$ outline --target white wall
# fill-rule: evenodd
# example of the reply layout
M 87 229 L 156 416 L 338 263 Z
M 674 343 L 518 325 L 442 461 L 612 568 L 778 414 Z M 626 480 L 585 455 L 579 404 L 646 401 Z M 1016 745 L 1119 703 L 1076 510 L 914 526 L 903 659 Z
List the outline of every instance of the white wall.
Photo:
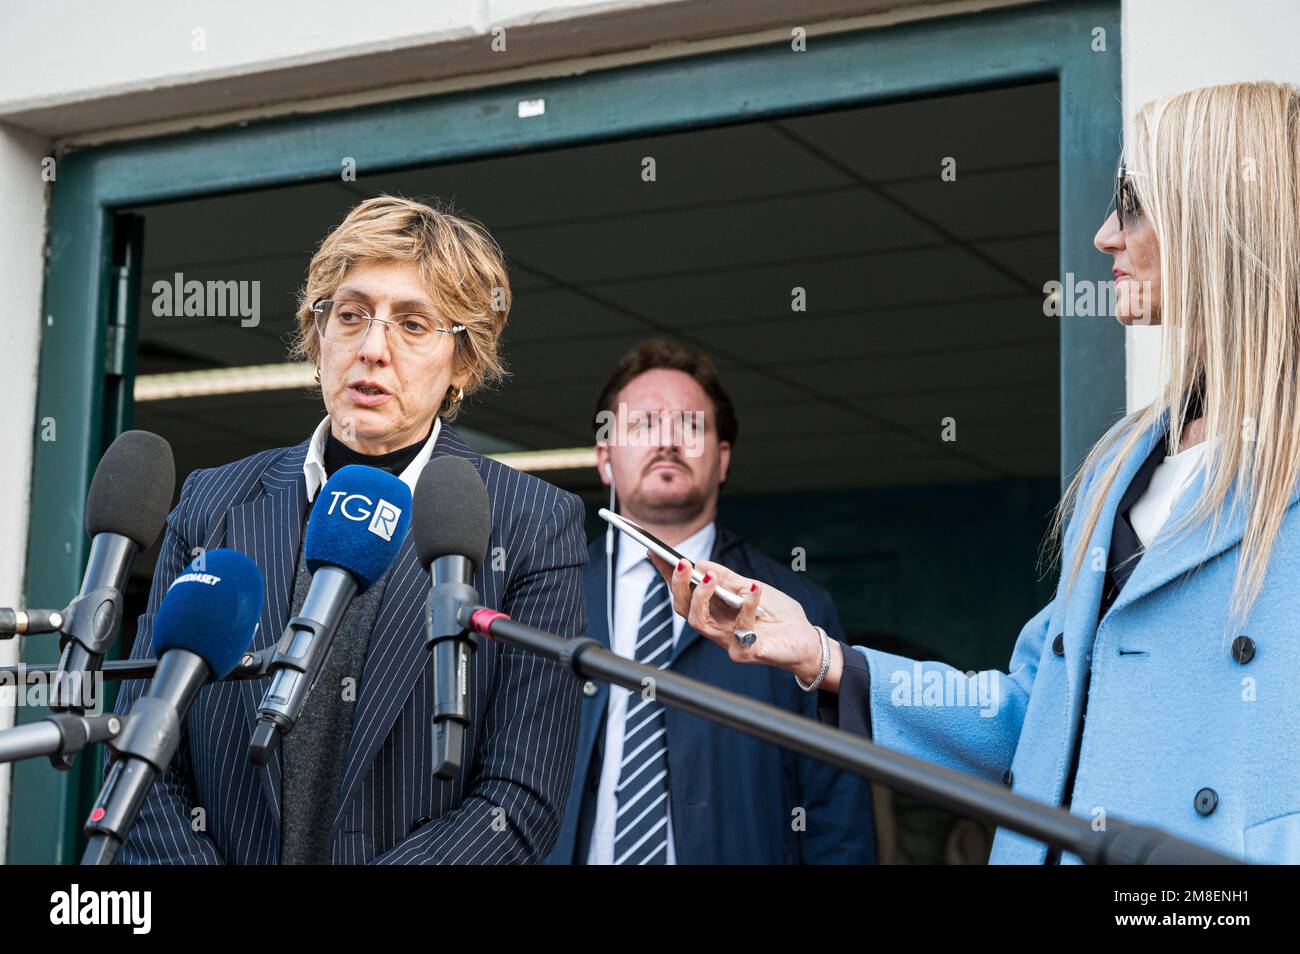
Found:
M 1267 80 L 1300 84 L 1300 51 L 1296 48 L 1300 32 L 1300 4 L 1295 0 L 1126 0 L 1122 11 L 1123 95 L 1126 129 L 1131 129 L 1132 118 L 1141 105 L 1158 97 L 1203 86 L 1242 81 Z M 1126 330 L 1128 408 L 1132 411 L 1154 399 L 1157 390 L 1161 330 L 1159 326 Z
M 46 187 L 41 175 L 41 160 L 49 146 L 45 138 L 0 124 L 0 253 L 0 308 L 0 352 L 5 363 L 5 394 L 0 413 L 0 447 L 5 448 L 3 478 L 0 482 L 0 606 L 23 606 L 21 587 L 24 576 L 41 309 L 46 201 Z M 0 860 L 5 857 L 9 792 L 9 767 L 0 765 Z M 12 724 L 13 689 L 0 692 L 0 730 Z M 0 666 L 17 663 L 19 639 L 0 641 Z
M 257 0 L 226 0 L 220 3 L 177 3 L 172 0 L 137 0 L 126 8 L 93 0 L 47 0 L 38 4 L 6 4 L 7 57 L 4 100 L 14 103 L 72 103 L 122 92 L 176 84 L 221 74 L 260 72 L 381 51 L 391 52 L 422 45 L 436 45 L 487 32 L 490 25 L 523 26 L 677 2 L 681 0 L 392 0 L 366 6 L 351 1 L 296 0 L 270 4 Z M 47 39 L 49 43 L 22 43 L 23 37 Z M 354 74 L 346 81 L 353 86 L 362 85 Z M 58 56 L 50 56 L 52 43 L 57 43 Z
M 351 0 L 297 0 L 277 3 L 243 0 L 199 4 L 160 0 L 135 0 L 126 6 L 93 0 L 47 0 L 6 6 L 0 40 L 0 118 L 53 137 L 186 116 L 208 116 L 231 110 L 405 86 L 623 51 L 644 50 L 708 38 L 731 38 L 768 27 L 803 25 L 885 11 L 883 20 L 912 18 L 938 0 L 802 0 L 793 10 L 787 0 L 384 0 L 367 5 Z M 944 5 L 956 9 L 978 9 L 1026 0 L 962 0 Z M 505 29 L 505 49 L 492 48 L 496 29 Z

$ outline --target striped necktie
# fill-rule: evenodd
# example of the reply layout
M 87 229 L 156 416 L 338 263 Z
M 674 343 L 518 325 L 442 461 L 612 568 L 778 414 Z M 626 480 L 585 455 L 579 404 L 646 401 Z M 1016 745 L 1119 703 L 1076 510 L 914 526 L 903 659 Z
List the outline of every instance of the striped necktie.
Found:
M 617 809 L 613 858 L 615 864 L 665 864 L 667 859 L 669 785 L 665 712 L 661 704 L 645 698 L 641 691 L 629 691 L 624 727 L 623 756 L 616 791 Z M 636 661 L 665 669 L 671 657 L 674 632 L 671 598 L 665 581 L 656 570 L 641 605 L 634 656 Z

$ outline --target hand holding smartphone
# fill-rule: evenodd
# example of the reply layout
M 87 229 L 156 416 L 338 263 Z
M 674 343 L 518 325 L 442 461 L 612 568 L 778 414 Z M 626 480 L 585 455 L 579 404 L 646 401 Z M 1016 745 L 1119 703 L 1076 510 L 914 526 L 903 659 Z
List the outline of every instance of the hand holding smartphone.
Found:
M 675 565 L 680 562 L 685 562 L 691 567 L 691 583 L 693 587 L 703 582 L 703 576 L 689 559 L 639 525 L 625 517 L 602 507 L 597 514 L 607 522 L 647 549 L 653 552 L 667 562 Z M 739 610 L 743 604 L 742 596 L 719 585 L 714 591 L 716 596 L 734 609 Z M 757 609 L 758 618 L 772 618 L 760 605 Z

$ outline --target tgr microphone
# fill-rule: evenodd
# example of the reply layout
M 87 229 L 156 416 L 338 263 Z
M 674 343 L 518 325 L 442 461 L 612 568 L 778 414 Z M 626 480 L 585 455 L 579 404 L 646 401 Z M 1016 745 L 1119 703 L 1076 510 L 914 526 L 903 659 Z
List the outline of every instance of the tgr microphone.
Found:
M 259 766 L 267 765 L 282 737 L 293 730 L 330 650 L 341 620 L 352 598 L 384 576 L 402 546 L 410 522 L 412 493 L 405 483 L 385 471 L 361 465 L 349 465 L 339 469 L 324 486 L 311 511 L 304 543 L 305 559 L 312 576 L 309 590 L 299 614 L 288 622 L 267 670 L 272 680 L 262 700 L 249 749 L 250 763 Z
M 86 864 L 111 864 L 134 822 L 153 782 L 166 770 L 178 748 L 183 721 L 205 683 L 222 679 L 233 670 L 251 643 L 261 611 L 264 595 L 263 577 L 252 559 L 232 549 L 215 549 L 200 556 L 175 580 L 162 599 L 153 625 L 152 648 L 160 663 L 147 691 L 135 701 L 120 735 L 109 746 L 117 754 L 84 829 L 91 840 L 82 861 Z
M 476 606 L 479 597 L 472 585 L 473 574 L 485 561 L 491 533 L 491 508 L 486 488 L 474 465 L 467 458 L 439 457 L 428 462 L 416 486 L 412 536 L 421 563 L 431 572 L 433 584 L 425 607 L 426 646 L 433 652 L 433 718 L 435 775 L 445 779 L 453 778 L 463 765 L 464 731 L 471 719 L 472 705 L 471 695 L 473 655 L 477 646 L 477 636 L 466 631 L 460 622 L 461 608 Z
M 87 500 L 86 527 L 92 543 L 80 593 L 62 614 L 63 651 L 53 687 L 50 708 L 56 712 L 85 713 L 89 674 L 101 669 L 104 656 L 116 637 L 122 613 L 123 594 L 131 564 L 138 553 L 149 548 L 162 530 L 175 486 L 175 469 L 171 447 L 165 439 L 146 431 L 132 430 L 120 434 L 105 453 L 94 473 Z

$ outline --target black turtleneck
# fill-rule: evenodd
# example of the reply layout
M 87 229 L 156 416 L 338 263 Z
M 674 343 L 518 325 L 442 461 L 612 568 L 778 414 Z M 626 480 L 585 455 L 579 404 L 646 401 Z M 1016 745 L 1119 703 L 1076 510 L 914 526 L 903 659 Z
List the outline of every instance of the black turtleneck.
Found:
M 416 442 L 402 448 L 381 455 L 366 455 L 350 448 L 334 436 L 331 429 L 327 431 L 324 452 L 324 465 L 327 477 L 331 476 L 339 469 L 350 464 L 358 464 L 377 468 L 399 476 L 419 453 L 432 431 L 432 423 L 428 432 Z

